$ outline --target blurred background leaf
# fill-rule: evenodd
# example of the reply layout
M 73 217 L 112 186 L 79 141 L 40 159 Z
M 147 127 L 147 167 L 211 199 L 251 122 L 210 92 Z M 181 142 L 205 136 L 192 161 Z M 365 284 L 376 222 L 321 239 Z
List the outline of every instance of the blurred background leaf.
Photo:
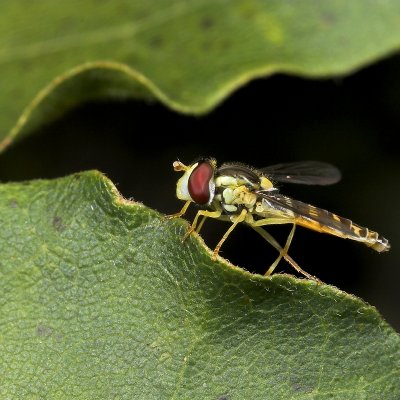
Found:
M 395 400 L 400 397 L 400 337 L 381 318 L 373 307 L 333 287 L 284 275 L 267 278 L 251 275 L 220 260 L 211 261 L 210 253 L 196 234 L 182 244 L 181 238 L 189 226 L 181 220 L 169 221 L 141 204 L 124 201 L 109 180 L 97 172 L 92 171 L 54 180 L 4 184 L 0 186 L 0 254 L 0 307 L 1 313 L 0 352 L 2 363 L 0 378 L 0 394 L 3 398 L 96 399 L 268 399 L 319 398 Z
M 18 0 L 0 4 L 0 94 L 0 137 L 3 149 L 21 129 L 26 133 L 56 118 L 69 109 L 83 102 L 107 97 L 126 98 L 156 97 L 174 109 L 190 113 L 204 112 L 212 108 L 233 90 L 254 78 L 280 71 L 299 75 L 316 77 L 348 73 L 400 47 L 400 3 L 396 0 L 379 1 L 369 0 L 357 1 L 335 0 L 316 2 L 312 0 L 294 1 L 266 0 L 204 1 L 84 1 L 73 0 L 62 4 L 46 0 L 28 3 Z M 24 113 L 15 127 L 15 123 L 24 108 Z

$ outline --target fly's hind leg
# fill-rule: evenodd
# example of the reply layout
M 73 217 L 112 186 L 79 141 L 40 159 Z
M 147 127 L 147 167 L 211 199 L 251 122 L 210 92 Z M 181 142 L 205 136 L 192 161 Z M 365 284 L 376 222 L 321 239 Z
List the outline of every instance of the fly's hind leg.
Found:
M 283 257 L 285 257 L 288 253 L 289 248 L 293 238 L 296 226 L 294 223 L 289 234 L 284 247 L 279 253 L 280 253 L 276 260 L 274 262 L 269 268 L 264 275 L 267 276 L 271 275 Z
M 279 257 L 275 261 L 269 268 L 265 274 L 267 276 L 271 274 L 278 264 L 283 257 L 295 270 L 309 279 L 314 281 L 321 282 L 319 279 L 308 273 L 301 268 L 287 253 L 290 245 L 293 238 L 295 229 L 295 225 L 292 220 L 284 219 L 279 219 L 270 218 L 266 219 L 262 219 L 249 224 L 254 230 L 258 233 L 280 253 Z M 261 226 L 277 224 L 284 224 L 286 223 L 292 223 L 293 227 L 289 235 L 284 248 L 282 248 L 278 242 L 267 232 L 261 228 Z

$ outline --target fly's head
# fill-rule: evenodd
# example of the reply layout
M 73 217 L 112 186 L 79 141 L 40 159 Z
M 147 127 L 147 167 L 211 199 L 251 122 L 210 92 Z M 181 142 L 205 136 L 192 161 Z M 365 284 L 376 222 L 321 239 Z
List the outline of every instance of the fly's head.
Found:
M 189 166 L 184 165 L 180 161 L 176 161 L 173 163 L 174 171 L 183 172 L 183 176 L 178 180 L 177 185 L 176 192 L 178 199 L 185 201 L 191 201 L 202 206 L 209 206 L 213 201 L 215 194 L 215 181 L 216 161 L 213 159 L 202 159 Z

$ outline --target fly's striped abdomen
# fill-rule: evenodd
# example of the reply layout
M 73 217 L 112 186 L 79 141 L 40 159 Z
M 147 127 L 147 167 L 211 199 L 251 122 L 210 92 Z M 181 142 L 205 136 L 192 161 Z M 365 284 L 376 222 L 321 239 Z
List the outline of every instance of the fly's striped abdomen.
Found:
M 329 234 L 343 238 L 346 238 L 360 242 L 379 252 L 388 251 L 390 247 L 389 241 L 377 233 L 354 223 L 350 220 L 339 216 L 326 210 L 280 195 L 259 193 L 263 198 L 263 205 L 270 214 L 272 210 L 275 210 L 298 225 L 320 232 Z
M 366 242 L 367 245 L 375 250 L 379 252 L 384 252 L 390 250 L 390 244 L 388 240 L 376 232 L 372 231 L 368 231 L 368 243 Z
M 303 216 L 296 216 L 295 219 L 296 224 L 316 231 L 333 235 L 338 237 L 350 239 L 363 243 L 369 247 L 379 252 L 389 251 L 390 245 L 387 239 L 381 236 L 376 232 L 369 230 L 368 228 L 362 227 L 354 223 L 350 220 L 324 210 L 318 209 L 312 211 L 318 210 L 319 212 L 324 211 L 322 220 L 326 221 L 323 223 L 311 218 Z

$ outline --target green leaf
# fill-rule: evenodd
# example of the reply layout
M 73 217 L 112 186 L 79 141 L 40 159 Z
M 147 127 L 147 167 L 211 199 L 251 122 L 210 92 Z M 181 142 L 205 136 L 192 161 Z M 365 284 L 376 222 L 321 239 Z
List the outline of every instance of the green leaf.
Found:
M 0 328 L 0 397 L 18 399 L 287 399 L 377 399 L 394 400 L 400 398 L 400 338 L 381 318 L 375 309 L 362 301 L 333 287 L 284 275 L 276 275 L 271 278 L 252 275 L 220 259 L 212 262 L 209 251 L 197 235 L 182 243 L 181 239 L 188 226 L 183 220 L 170 221 L 142 205 L 123 199 L 112 184 L 98 172 L 88 172 L 56 180 L 0 185 Z
M 322 77 L 348 73 L 398 49 L 400 45 L 400 2 L 396 0 L 377 1 L 373 0 L 286 1 L 276 0 L 211 0 L 105 1 L 73 0 L 61 3 L 48 0 L 38 0 L 25 7 L 25 3 L 20 0 L 0 3 L 0 90 L 2 102 L 0 106 L 0 151 L 9 145 L 17 134 L 24 135 L 82 102 L 112 97 L 156 99 L 177 111 L 189 113 L 203 113 L 213 108 L 234 90 L 254 78 L 280 72 L 312 77 Z M 25 110 L 16 125 L 15 120 Z

